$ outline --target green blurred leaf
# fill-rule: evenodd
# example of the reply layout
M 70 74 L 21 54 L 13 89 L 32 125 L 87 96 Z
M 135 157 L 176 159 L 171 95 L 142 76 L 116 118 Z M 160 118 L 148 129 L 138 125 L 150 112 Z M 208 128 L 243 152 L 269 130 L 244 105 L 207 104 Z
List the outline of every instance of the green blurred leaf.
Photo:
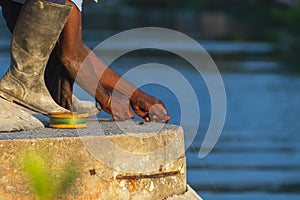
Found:
M 27 178 L 29 179 L 31 188 L 34 193 L 36 198 L 42 200 L 53 200 L 62 195 L 67 194 L 71 186 L 75 183 L 76 179 L 81 175 L 79 170 L 78 163 L 72 160 L 68 161 L 63 169 L 59 172 L 53 170 L 50 165 L 48 158 L 45 154 L 40 153 L 33 150 L 23 152 L 22 157 L 22 163 L 24 172 Z M 57 174 L 57 176 L 54 175 Z
M 53 198 L 53 178 L 51 173 L 47 166 L 45 161 L 41 155 L 33 152 L 28 152 L 30 153 L 25 154 L 23 159 L 24 171 L 25 173 L 29 179 L 33 190 L 36 194 L 37 198 L 43 200 L 49 200 Z
M 78 165 L 75 161 L 69 161 L 66 165 L 66 166 L 62 171 L 60 175 L 60 178 L 57 189 L 56 190 L 56 194 L 59 196 L 64 194 L 68 192 L 70 188 L 75 182 L 75 181 L 79 176 L 80 175 Z

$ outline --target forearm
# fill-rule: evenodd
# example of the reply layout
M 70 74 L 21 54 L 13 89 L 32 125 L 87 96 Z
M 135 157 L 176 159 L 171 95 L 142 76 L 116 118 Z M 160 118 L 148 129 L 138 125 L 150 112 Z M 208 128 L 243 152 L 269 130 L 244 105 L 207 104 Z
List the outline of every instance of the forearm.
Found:
M 87 58 L 91 61 L 93 69 L 99 79 L 99 81 L 103 87 L 108 89 L 111 91 L 115 90 L 120 93 L 126 96 L 132 100 L 137 100 L 140 96 L 144 94 L 142 91 L 132 84 L 126 80 L 121 77 L 120 75 L 110 68 L 102 61 L 92 52 L 89 53 L 89 58 Z M 91 51 L 88 47 L 84 47 L 88 50 Z

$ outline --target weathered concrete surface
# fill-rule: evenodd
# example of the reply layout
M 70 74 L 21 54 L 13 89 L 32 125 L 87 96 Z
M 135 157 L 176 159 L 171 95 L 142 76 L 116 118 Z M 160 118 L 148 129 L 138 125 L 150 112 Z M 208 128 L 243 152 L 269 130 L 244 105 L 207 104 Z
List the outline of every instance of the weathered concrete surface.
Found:
M 38 119 L 34 117 L 34 113 L 18 105 L 5 100 L 1 98 L 0 99 L 0 132 L 5 132 L 18 131 L 35 129 L 44 127 L 43 123 Z
M 187 189 L 187 191 L 183 194 L 179 195 L 175 195 L 171 197 L 169 197 L 165 200 L 202 200 L 202 199 L 188 184 Z
M 35 199 L 29 186 L 29 182 L 22 169 L 21 157 L 28 149 L 43 153 L 47 159 L 47 167 L 54 173 L 59 172 L 69 160 L 75 160 L 79 167 L 80 171 L 80 175 L 67 196 L 62 196 L 61 199 L 112 199 L 116 200 L 121 199 L 138 199 L 151 200 L 164 199 L 171 196 L 183 194 L 187 191 L 186 178 L 186 165 L 184 153 L 184 140 L 182 128 L 173 125 L 151 124 L 142 124 L 138 122 L 132 123 L 128 122 L 118 123 L 103 121 L 100 123 L 94 120 L 88 122 L 88 128 L 75 130 L 62 130 L 45 128 L 41 129 L 10 133 L 0 133 L 0 199 L 6 200 L 15 199 L 29 200 Z

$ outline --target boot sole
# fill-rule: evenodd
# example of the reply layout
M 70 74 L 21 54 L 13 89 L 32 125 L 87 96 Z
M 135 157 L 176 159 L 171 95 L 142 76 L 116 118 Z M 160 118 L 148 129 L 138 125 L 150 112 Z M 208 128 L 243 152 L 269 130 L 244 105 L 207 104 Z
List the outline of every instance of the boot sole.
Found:
M 36 112 L 44 114 L 48 114 L 47 113 L 39 109 L 37 109 L 34 107 L 16 98 L 11 95 L 0 89 L 0 96 L 4 99 L 8 101 L 13 102 L 29 109 L 35 112 Z
M 16 98 L 4 91 L 0 89 L 0 97 L 1 97 L 6 100 L 10 102 L 12 102 L 27 108 L 28 109 L 32 111 L 46 115 L 48 115 L 48 113 L 30 105 Z M 95 113 L 87 113 L 88 115 L 88 117 L 96 116 L 99 112 Z

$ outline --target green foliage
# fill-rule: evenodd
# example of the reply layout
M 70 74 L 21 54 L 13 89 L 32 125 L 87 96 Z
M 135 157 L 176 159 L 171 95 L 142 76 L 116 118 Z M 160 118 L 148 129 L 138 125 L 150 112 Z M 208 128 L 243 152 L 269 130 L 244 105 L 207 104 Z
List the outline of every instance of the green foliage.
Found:
M 25 173 L 30 180 L 31 186 L 35 193 L 38 198 L 42 200 L 49 200 L 54 198 L 53 189 L 54 182 L 53 178 L 45 165 L 45 161 L 42 156 L 36 153 L 27 153 L 24 157 L 23 164 Z
M 125 4 L 136 7 L 151 8 L 163 8 L 178 7 L 180 5 L 180 1 L 174 0 L 145 0 L 141 1 L 135 0 L 125 0 Z
M 49 167 L 49 162 L 47 162 L 46 158 L 43 154 L 32 151 L 27 151 L 22 157 L 22 161 L 24 173 L 29 180 L 33 191 L 38 199 L 43 200 L 53 200 L 62 195 L 66 193 L 80 175 L 78 167 L 74 161 L 68 161 L 63 170 L 60 173 L 59 171 L 57 176 L 55 176 L 55 172 Z
M 297 2 L 289 7 L 281 5 L 280 6 L 276 0 L 191 0 L 187 1 L 175 0 L 145 0 L 141 1 L 137 0 L 126 0 L 125 3 L 130 6 L 146 9 L 173 9 L 177 10 L 188 9 L 194 12 L 220 12 L 225 14 L 231 18 L 247 35 L 248 39 L 271 40 L 276 39 L 275 31 L 283 29 L 293 33 L 300 34 L 300 28 L 299 24 L 300 18 L 300 1 L 294 1 Z
M 300 34 L 300 28 L 299 24 L 300 20 L 300 3 L 298 0 L 294 5 L 289 8 L 285 9 L 273 9 L 272 15 L 273 13 L 273 15 L 280 24 L 281 25 L 281 29 L 284 29 L 292 33 L 296 34 Z
M 56 192 L 54 193 L 58 194 L 58 196 L 62 195 L 68 192 L 69 188 L 73 185 L 75 181 L 80 175 L 79 170 L 75 162 L 76 161 L 69 161 L 66 165 L 64 169 L 62 171 L 60 175 L 60 180 L 58 183 L 58 187 L 56 187 Z
M 267 0 L 211 0 L 191 0 L 187 1 L 177 0 L 142 0 L 144 1 L 136 0 L 125 0 L 125 4 L 136 7 L 140 7 L 157 8 L 157 7 L 164 8 L 169 7 L 177 9 L 187 8 L 197 10 L 199 11 L 204 10 L 216 10 L 228 12 L 233 13 L 238 13 L 243 15 L 248 14 L 244 12 L 245 10 L 262 9 L 266 8 L 269 5 L 273 3 L 273 1 Z

